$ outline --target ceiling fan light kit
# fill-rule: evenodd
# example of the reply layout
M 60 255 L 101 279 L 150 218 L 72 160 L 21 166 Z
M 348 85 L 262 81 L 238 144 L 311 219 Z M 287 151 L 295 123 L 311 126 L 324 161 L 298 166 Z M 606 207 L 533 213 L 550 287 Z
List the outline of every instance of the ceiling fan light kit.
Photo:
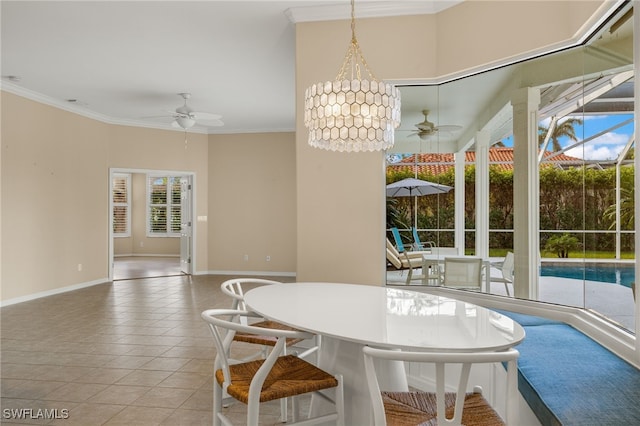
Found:
M 305 90 L 304 111 L 304 123 L 309 131 L 308 142 L 312 147 L 341 152 L 360 152 L 385 150 L 393 146 L 395 129 L 400 125 L 400 92 L 395 86 L 378 81 L 372 74 L 360 49 L 355 33 L 355 12 L 354 0 L 351 0 L 351 27 L 352 37 L 340 70 L 334 81 L 320 82 L 312 85 Z M 362 67 L 368 73 L 369 79 L 360 77 Z M 350 79 L 346 76 L 350 70 Z
M 186 130 L 194 126 L 196 122 L 196 121 L 188 116 L 178 116 L 176 119 L 177 124 L 182 128 Z
M 192 128 L 194 125 L 199 124 L 209 127 L 214 127 L 221 126 L 224 124 L 221 120 L 221 115 L 202 112 L 197 112 L 187 105 L 187 101 L 191 98 L 191 93 L 178 93 L 184 100 L 184 105 L 181 106 L 175 109 L 175 113 L 173 115 L 174 121 L 172 122 L 172 126 L 186 130 Z M 206 120 L 203 122 L 200 120 Z

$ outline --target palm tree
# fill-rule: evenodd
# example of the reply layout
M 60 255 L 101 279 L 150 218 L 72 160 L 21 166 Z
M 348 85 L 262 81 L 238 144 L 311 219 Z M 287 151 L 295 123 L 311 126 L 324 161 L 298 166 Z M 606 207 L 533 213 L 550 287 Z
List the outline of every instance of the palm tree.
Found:
M 397 198 L 388 197 L 386 200 L 387 222 L 387 228 L 397 227 L 400 228 L 411 228 L 410 221 L 406 221 L 410 214 L 406 210 L 399 207 L 399 199 Z
M 620 193 L 620 225 L 622 229 L 634 229 L 634 189 L 621 188 Z M 611 221 L 610 229 L 616 229 L 616 204 L 614 203 L 607 208 L 604 213 L 604 217 Z
M 577 143 L 578 139 L 575 133 L 574 125 L 580 125 L 583 123 L 583 119 L 573 118 L 569 118 L 557 123 L 550 136 L 550 139 L 552 143 L 552 150 L 555 152 L 560 151 L 562 148 L 559 141 L 559 138 L 566 137 Z M 538 128 L 539 134 L 538 136 L 539 140 L 539 146 L 542 146 L 549 128 L 540 124 Z

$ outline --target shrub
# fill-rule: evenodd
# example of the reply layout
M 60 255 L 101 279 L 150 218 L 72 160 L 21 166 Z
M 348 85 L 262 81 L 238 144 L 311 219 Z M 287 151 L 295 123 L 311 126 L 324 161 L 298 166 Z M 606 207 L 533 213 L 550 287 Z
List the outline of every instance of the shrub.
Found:
M 579 240 L 575 237 L 569 234 L 565 233 L 561 235 L 555 235 L 549 238 L 544 246 L 547 251 L 555 252 L 559 258 L 569 258 L 569 251 L 577 249 L 579 245 Z

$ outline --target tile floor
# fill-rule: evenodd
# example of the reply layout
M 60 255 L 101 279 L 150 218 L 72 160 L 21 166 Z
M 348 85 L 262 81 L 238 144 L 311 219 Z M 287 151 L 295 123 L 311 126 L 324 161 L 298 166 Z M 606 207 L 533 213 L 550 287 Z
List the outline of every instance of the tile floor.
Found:
M 215 307 L 228 307 L 231 301 L 219 291 L 220 284 L 229 276 L 172 276 L 118 281 L 0 308 L 1 330 L 1 397 L 0 424 L 23 424 L 80 425 L 212 425 L 212 364 L 215 352 L 210 334 L 200 315 L 203 310 Z M 278 424 L 279 404 L 273 402 L 260 413 L 264 424 Z M 238 424 L 244 424 L 244 405 L 236 404 L 227 409 L 233 414 Z
M 157 277 L 177 275 L 182 275 L 181 266 L 179 257 L 169 256 L 123 256 L 123 257 L 114 257 L 113 278 L 115 280 Z

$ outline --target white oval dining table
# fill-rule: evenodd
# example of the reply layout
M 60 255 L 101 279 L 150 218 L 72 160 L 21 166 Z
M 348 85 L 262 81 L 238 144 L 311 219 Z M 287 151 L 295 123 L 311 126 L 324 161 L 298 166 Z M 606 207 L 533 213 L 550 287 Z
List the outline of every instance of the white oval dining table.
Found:
M 411 350 L 450 352 L 494 351 L 507 349 L 520 343 L 525 337 L 524 329 L 516 322 L 498 312 L 467 302 L 432 294 L 390 287 L 318 282 L 314 283 L 293 283 L 275 286 L 261 286 L 245 293 L 246 306 L 267 318 L 323 336 L 318 359 L 318 366 L 344 377 L 346 425 L 371 425 L 371 404 L 366 385 L 362 349 L 363 345 Z M 382 369 L 383 373 L 379 380 L 394 390 L 404 390 L 408 388 L 403 363 L 386 363 Z

